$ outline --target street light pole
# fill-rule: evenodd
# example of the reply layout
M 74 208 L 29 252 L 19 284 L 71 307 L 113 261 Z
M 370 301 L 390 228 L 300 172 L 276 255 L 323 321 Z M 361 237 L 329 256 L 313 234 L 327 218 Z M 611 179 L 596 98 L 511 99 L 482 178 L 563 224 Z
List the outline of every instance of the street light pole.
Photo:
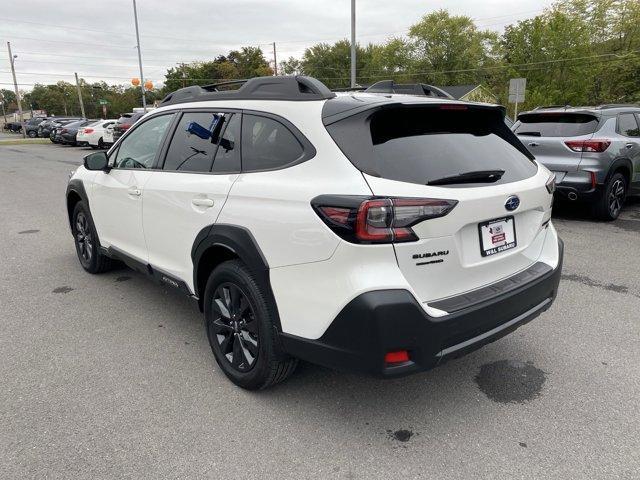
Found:
M 16 96 L 16 100 L 18 105 L 18 109 L 23 138 L 26 138 L 26 134 L 22 108 L 21 100 L 16 77 L 14 61 L 14 57 L 12 53 L 11 48 L 10 42 L 7 42 L 8 51 L 13 79 L 14 87 Z
M 355 32 L 356 26 L 356 15 L 355 11 L 356 7 L 356 0 L 351 0 L 351 64 L 350 85 L 353 89 L 356 85 L 356 39 L 355 41 L 356 36 Z
M 146 107 L 145 88 L 144 84 L 145 84 L 143 72 L 141 53 L 139 34 L 138 20 L 137 13 L 136 0 L 133 0 L 134 17 L 136 34 L 137 46 L 139 64 L 140 76 L 140 86 L 142 94 L 142 98 L 143 110 L 146 114 L 147 109 Z

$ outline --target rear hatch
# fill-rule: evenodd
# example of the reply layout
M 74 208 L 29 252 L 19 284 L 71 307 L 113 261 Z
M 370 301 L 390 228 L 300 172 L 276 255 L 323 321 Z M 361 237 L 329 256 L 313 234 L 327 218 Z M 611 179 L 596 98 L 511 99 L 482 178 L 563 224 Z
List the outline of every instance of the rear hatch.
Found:
M 467 292 L 501 280 L 531 266 L 541 254 L 546 232 L 545 223 L 549 220 L 552 197 L 546 187 L 550 174 L 533 161 L 532 157 L 504 123 L 502 109 L 496 107 L 456 104 L 422 104 L 388 105 L 357 114 L 326 126 L 332 137 L 355 166 L 361 170 L 374 196 L 407 199 L 432 199 L 454 205 L 445 215 L 411 224 L 416 241 L 395 242 L 394 246 L 399 267 L 420 301 L 429 302 Z
M 565 173 L 577 171 L 580 164 L 582 154 L 580 149 L 571 149 L 566 142 L 577 142 L 591 139 L 599 124 L 599 116 L 588 112 L 544 111 L 519 114 L 518 121 L 512 129 L 538 161 L 555 173 L 557 181 L 561 182 Z

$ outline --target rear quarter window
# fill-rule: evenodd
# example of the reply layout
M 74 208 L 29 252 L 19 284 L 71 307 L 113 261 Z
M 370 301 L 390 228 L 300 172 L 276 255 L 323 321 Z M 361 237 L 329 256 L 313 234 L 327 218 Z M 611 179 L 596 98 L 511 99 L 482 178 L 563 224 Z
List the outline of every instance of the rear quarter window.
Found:
M 328 125 L 327 129 L 340 148 L 356 167 L 367 174 L 388 179 L 425 185 L 430 181 L 467 172 L 482 170 L 505 170 L 502 178 L 490 185 L 522 180 L 536 174 L 537 168 L 530 155 L 504 122 L 502 114 L 496 109 L 443 110 L 438 106 L 398 106 L 364 112 Z M 455 188 L 461 185 L 446 185 Z
M 242 171 L 255 171 L 282 168 L 299 161 L 304 155 L 304 148 L 300 142 L 287 126 L 272 118 L 244 113 L 242 121 Z
M 563 113 L 550 112 L 548 113 L 531 113 L 520 115 L 518 118 L 519 124 L 515 127 L 514 132 L 520 136 L 553 137 L 572 137 L 593 134 L 596 130 L 599 122 L 597 117 L 589 114 Z

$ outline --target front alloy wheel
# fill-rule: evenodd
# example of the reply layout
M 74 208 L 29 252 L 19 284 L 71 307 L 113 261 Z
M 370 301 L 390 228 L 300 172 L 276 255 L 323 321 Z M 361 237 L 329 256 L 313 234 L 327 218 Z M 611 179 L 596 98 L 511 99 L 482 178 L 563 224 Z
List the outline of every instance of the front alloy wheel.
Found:
M 623 178 L 617 178 L 613 182 L 609 191 L 607 202 L 608 201 L 609 214 L 611 218 L 617 218 L 622 208 L 625 198 L 625 184 Z
M 259 339 L 258 326 L 255 314 L 245 293 L 234 283 L 226 282 L 219 285 L 213 296 L 212 310 L 214 314 L 214 318 L 210 325 L 221 352 L 232 367 L 240 372 L 247 372 L 252 369 L 256 362 L 259 351 Z
M 86 264 L 90 264 L 93 254 L 94 243 L 91 231 L 86 216 L 84 212 L 79 212 L 76 217 L 76 242 L 79 254 Z

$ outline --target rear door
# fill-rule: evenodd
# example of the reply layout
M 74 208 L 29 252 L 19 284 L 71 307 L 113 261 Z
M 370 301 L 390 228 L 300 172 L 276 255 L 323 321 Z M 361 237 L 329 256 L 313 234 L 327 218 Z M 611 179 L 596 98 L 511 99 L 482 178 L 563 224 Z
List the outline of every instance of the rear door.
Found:
M 204 228 L 215 223 L 230 190 L 240 171 L 240 143 L 241 113 L 199 110 L 184 112 L 178 123 L 159 170 L 154 173 L 145 187 L 144 210 L 144 232 L 149 251 L 149 262 L 154 268 L 192 286 L 192 247 L 198 233 Z
M 580 164 L 582 153 L 570 149 L 565 142 L 570 141 L 591 139 L 599 124 L 599 117 L 590 113 L 566 112 L 533 112 L 522 114 L 518 117 L 518 122 L 514 125 L 513 129 L 516 134 L 538 161 L 555 173 L 558 182 L 562 181 L 565 173 L 577 171 Z
M 394 244 L 398 265 L 420 301 L 427 302 L 475 289 L 500 280 L 528 267 L 540 256 L 546 232 L 545 224 L 550 217 L 552 197 L 544 186 L 550 175 L 546 169 L 538 167 L 505 124 L 499 111 L 465 106 L 454 109 L 449 105 L 412 108 L 408 106 L 382 109 L 373 114 L 366 113 L 327 127 L 334 139 L 352 161 L 363 173 L 374 195 L 388 197 L 452 200 L 458 203 L 447 215 L 421 222 L 411 227 L 419 241 Z M 453 180 L 439 184 L 438 179 L 457 176 L 463 172 L 504 171 L 501 177 L 466 183 Z

